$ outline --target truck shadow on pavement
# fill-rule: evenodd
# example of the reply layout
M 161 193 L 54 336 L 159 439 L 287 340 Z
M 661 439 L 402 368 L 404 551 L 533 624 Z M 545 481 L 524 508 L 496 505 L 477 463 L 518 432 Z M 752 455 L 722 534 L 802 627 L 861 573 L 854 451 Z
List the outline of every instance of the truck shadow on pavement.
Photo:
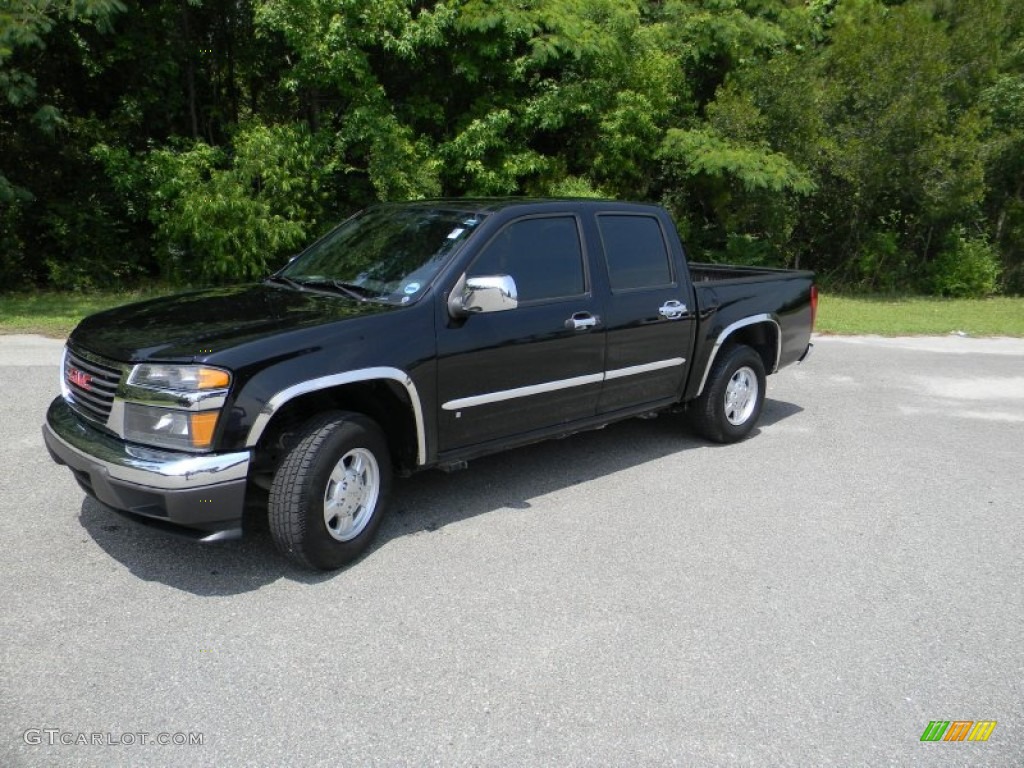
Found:
M 277 552 L 265 526 L 255 526 L 242 540 L 205 545 L 156 532 L 127 520 L 87 497 L 82 503 L 79 523 L 105 552 L 128 568 L 135 576 L 200 596 L 224 596 L 252 591 L 283 578 L 311 585 L 333 580 L 369 559 L 389 542 L 404 536 L 434 532 L 459 521 L 500 510 L 530 509 L 532 499 L 671 455 L 693 450 L 711 450 L 729 447 L 709 443 L 693 434 L 680 414 L 664 414 L 653 420 L 634 419 L 591 431 L 471 461 L 469 470 L 450 474 L 432 470 L 393 482 L 389 513 L 375 541 L 361 560 L 340 571 L 321 573 L 306 571 L 292 564 Z M 755 438 L 761 430 L 803 411 L 794 404 L 767 398 L 758 427 L 750 437 Z

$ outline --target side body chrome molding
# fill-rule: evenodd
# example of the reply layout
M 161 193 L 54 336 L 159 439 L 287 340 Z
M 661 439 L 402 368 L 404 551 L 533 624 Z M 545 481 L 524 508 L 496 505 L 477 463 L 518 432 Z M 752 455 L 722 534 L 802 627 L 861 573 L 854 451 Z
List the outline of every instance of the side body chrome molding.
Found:
M 700 396 L 703 391 L 712 366 L 722 346 L 733 333 L 741 328 L 762 323 L 770 323 L 775 327 L 776 345 L 776 352 L 774 365 L 768 373 L 774 373 L 778 370 L 778 366 L 781 355 L 781 331 L 777 321 L 768 314 L 760 314 L 738 320 L 725 328 L 719 335 L 715 343 L 706 365 L 696 396 Z
M 251 427 L 246 440 L 246 446 L 251 448 L 255 446 L 273 416 L 281 407 L 294 398 L 317 391 L 346 384 L 382 380 L 390 380 L 401 384 L 405 389 L 412 407 L 417 435 L 417 465 L 426 464 L 426 440 L 421 401 L 415 384 L 407 374 L 399 369 L 388 367 L 373 367 L 324 376 L 293 385 L 275 394 L 265 405 Z
M 677 357 L 664 360 L 607 371 L 604 376 L 605 380 L 615 379 L 682 365 L 686 362 L 686 358 Z
M 457 399 L 446 402 L 442 406 L 443 410 L 450 411 L 482 405 L 585 385 L 602 382 L 605 377 L 601 374 L 590 374 L 566 379 L 553 381 Z
M 442 405 L 442 410 L 451 411 L 509 400 L 584 385 L 655 371 L 684 364 L 686 359 L 681 357 L 663 360 L 600 373 L 590 374 L 559 380 L 451 400 Z

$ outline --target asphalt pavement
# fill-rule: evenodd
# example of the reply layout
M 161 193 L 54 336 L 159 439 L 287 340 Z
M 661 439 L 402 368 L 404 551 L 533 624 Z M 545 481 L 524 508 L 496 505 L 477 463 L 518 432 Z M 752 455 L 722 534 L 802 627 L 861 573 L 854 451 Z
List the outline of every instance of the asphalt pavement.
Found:
M 1024 340 L 820 338 L 809 361 L 771 377 L 761 427 L 742 444 L 712 447 L 689 433 L 679 415 L 629 423 L 476 461 L 459 474 L 428 472 L 396 483 L 392 513 L 369 556 L 345 570 L 327 575 L 302 572 L 277 555 L 266 535 L 207 547 L 142 530 L 85 499 L 67 469 L 52 464 L 39 436 L 46 405 L 56 394 L 60 341 L 6 335 L 0 348 L 0 766 L 726 766 L 1022 766 L 1024 756 Z M 996 721 L 988 742 L 921 742 L 930 721 Z

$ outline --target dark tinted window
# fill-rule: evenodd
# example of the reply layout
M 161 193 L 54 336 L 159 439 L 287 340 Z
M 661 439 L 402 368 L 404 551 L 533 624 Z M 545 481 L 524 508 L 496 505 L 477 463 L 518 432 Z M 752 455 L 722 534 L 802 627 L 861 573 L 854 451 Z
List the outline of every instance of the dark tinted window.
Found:
M 575 218 L 562 216 L 525 219 L 508 225 L 489 243 L 468 272 L 468 276 L 510 275 L 516 281 L 519 301 L 526 301 L 580 295 L 586 291 L 581 245 Z
M 662 286 L 670 284 L 672 279 L 669 257 L 659 222 L 655 217 L 645 216 L 601 215 L 598 219 L 612 290 Z

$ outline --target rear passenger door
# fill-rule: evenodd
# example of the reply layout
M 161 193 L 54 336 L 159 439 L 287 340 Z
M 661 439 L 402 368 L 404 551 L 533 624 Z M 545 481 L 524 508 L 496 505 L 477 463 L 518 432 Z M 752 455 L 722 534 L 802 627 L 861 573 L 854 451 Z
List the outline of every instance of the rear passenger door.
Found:
M 472 315 L 438 330 L 439 448 L 443 453 L 569 423 L 595 414 L 603 376 L 604 327 L 591 289 L 579 218 L 573 214 L 529 215 L 509 222 L 493 236 L 466 270 L 467 277 L 510 275 L 516 282 L 519 307 L 505 311 Z
M 606 413 L 643 404 L 661 404 L 680 395 L 687 371 L 694 333 L 693 308 L 689 306 L 689 282 L 686 274 L 679 274 L 683 261 L 680 254 L 672 254 L 673 243 L 659 218 L 645 213 L 605 213 L 595 216 L 611 291 L 605 312 L 607 346 L 606 379 L 598 406 L 598 413 Z

